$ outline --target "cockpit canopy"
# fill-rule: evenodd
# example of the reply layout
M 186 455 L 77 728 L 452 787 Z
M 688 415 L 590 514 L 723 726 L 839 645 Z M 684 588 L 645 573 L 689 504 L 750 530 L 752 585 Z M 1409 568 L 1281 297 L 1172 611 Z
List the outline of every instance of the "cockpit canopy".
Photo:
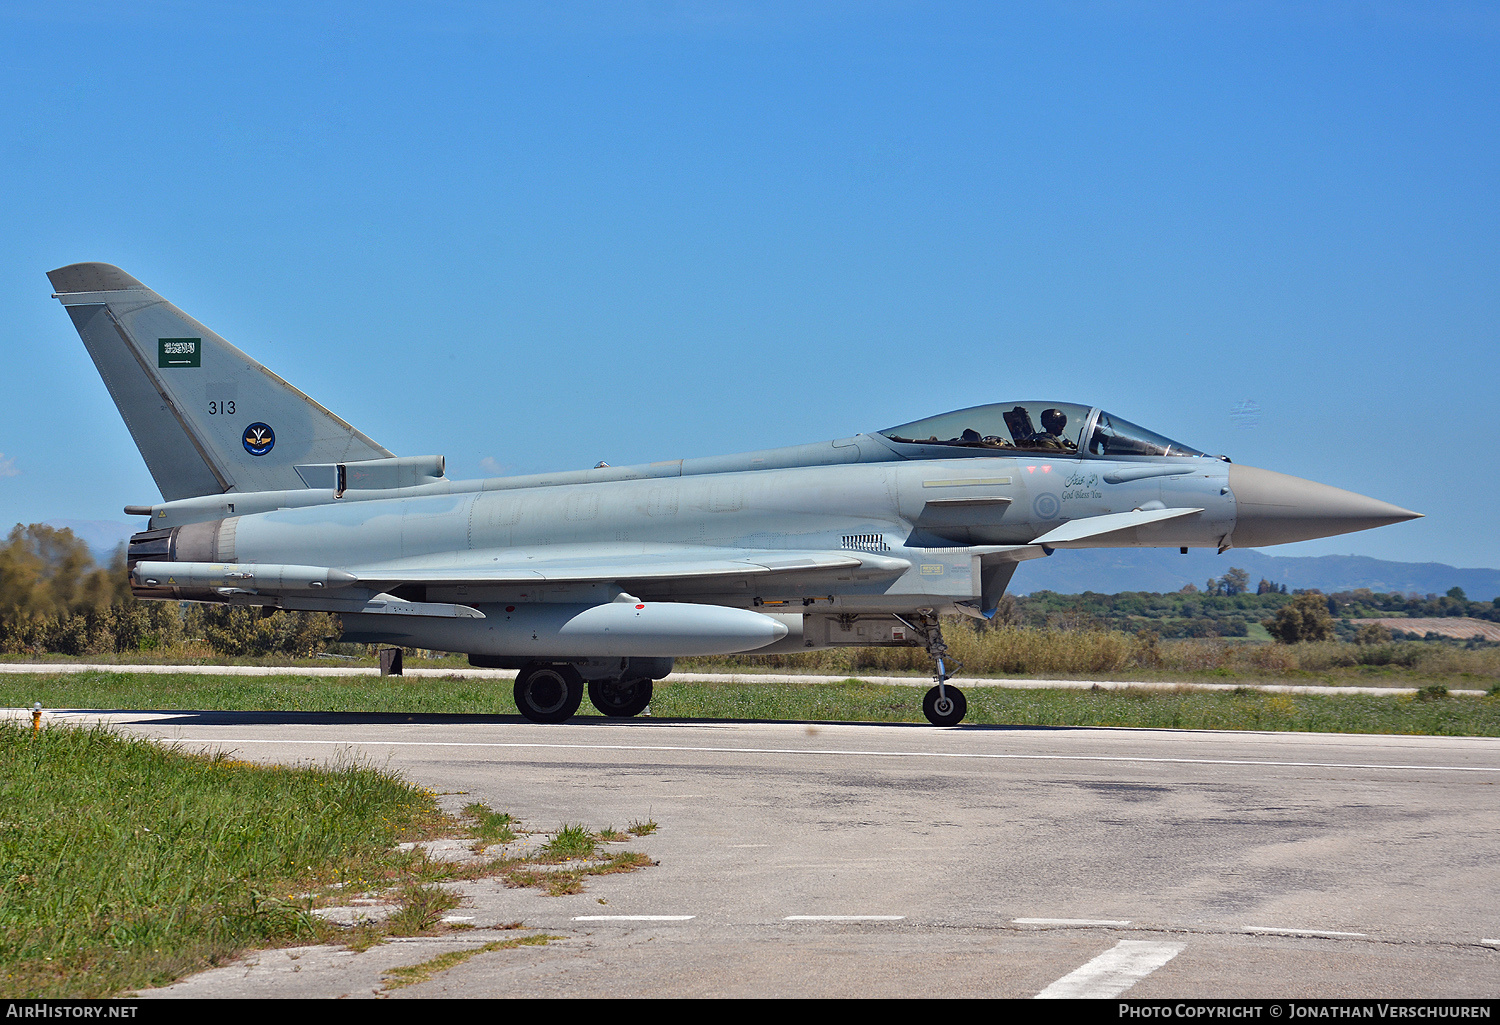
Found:
M 878 432 L 886 439 L 899 445 L 954 446 L 982 450 L 1047 452 L 1062 455 L 1207 457 L 1204 453 L 1147 430 L 1098 408 L 1067 403 L 1039 401 L 989 404 L 943 414 Z

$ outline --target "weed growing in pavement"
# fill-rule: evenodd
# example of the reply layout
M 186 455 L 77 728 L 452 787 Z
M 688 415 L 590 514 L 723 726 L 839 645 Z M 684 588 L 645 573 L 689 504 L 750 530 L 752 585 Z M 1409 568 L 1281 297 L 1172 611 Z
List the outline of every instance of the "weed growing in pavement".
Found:
M 655 864 L 648 856 L 635 852 L 620 852 L 606 857 L 600 856 L 599 843 L 628 841 L 632 836 L 609 827 L 599 832 L 591 832 L 582 824 L 564 824 L 529 855 L 506 856 L 456 869 L 454 878 L 501 877 L 507 886 L 518 888 L 535 888 L 553 896 L 582 892 L 584 878 L 630 871 Z M 514 839 L 527 832 L 519 821 L 510 816 L 497 814 L 483 804 L 473 803 L 465 807 L 465 814 L 476 824 L 503 817 Z M 647 833 L 657 826 L 653 821 Z M 631 833 L 638 834 L 633 823 Z
M 509 940 L 493 941 L 472 949 L 448 952 L 415 965 L 393 968 L 384 973 L 382 990 L 388 991 L 424 982 L 439 974 L 467 961 L 480 954 L 503 949 L 512 949 L 523 946 L 544 945 L 560 936 L 538 934 Z
M 398 909 L 387 920 L 388 929 L 395 935 L 416 935 L 429 931 L 439 924 L 444 913 L 458 906 L 462 898 L 456 893 L 438 886 L 406 884 L 397 893 Z
M 571 860 L 593 858 L 599 839 L 580 824 L 565 824 L 558 831 L 542 848 L 536 860 L 551 863 L 556 863 Z
M 465 807 L 464 813 L 475 821 L 474 832 L 481 841 L 507 843 L 515 840 L 517 836 L 513 829 L 514 821 L 509 813 L 496 813 L 485 805 L 478 803 L 471 803 Z

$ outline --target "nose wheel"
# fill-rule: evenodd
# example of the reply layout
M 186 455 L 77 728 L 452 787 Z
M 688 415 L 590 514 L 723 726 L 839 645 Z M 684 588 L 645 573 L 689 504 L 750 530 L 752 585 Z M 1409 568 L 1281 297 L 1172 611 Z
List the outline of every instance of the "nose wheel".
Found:
M 947 684 L 940 686 L 935 686 L 926 692 L 923 702 L 923 712 L 931 724 L 939 726 L 955 726 L 965 717 L 967 710 L 967 704 L 965 696 L 959 688 Z
M 934 680 L 937 684 L 924 695 L 923 712 L 929 722 L 938 726 L 953 726 L 961 722 L 967 712 L 967 700 L 960 689 L 947 683 L 952 674 L 949 670 L 961 669 L 961 664 L 947 660 L 947 646 L 942 636 L 939 617 L 930 609 L 923 609 L 912 623 L 899 615 L 895 617 L 919 636 L 935 664 Z

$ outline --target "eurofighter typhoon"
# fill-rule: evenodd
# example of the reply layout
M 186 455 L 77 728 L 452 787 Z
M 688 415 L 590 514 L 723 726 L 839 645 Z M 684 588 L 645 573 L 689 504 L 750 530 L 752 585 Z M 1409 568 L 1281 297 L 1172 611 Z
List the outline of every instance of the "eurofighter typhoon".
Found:
M 1067 547 L 1257 547 L 1334 535 L 1412 519 L 1418 514 L 1355 493 L 1208 455 L 1094 407 L 1054 401 L 1000 401 L 839 440 L 725 456 L 468 481 L 449 481 L 440 455 L 396 456 L 116 267 L 80 262 L 48 274 L 160 490 L 162 502 L 124 508 L 151 521 L 128 545 L 129 578 L 135 596 L 337 613 L 347 640 L 466 652 L 475 666 L 517 669 L 515 704 L 530 721 L 559 723 L 576 713 L 585 692 L 603 715 L 626 718 L 640 712 L 677 657 L 734 653 L 766 654 L 855 645 L 923 646 L 933 659 L 935 684 L 925 695 L 924 712 L 934 725 L 957 725 L 967 710 L 941 635 L 941 614 L 992 617 L 1019 563 Z

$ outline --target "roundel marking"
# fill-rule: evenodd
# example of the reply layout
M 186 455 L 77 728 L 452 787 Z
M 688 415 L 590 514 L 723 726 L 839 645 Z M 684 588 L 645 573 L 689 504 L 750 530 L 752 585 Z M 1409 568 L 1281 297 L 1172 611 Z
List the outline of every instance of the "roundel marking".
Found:
M 1034 515 L 1042 521 L 1057 519 L 1060 511 L 1060 503 L 1058 497 L 1051 493 L 1041 493 L 1034 499 L 1032 506 Z
M 245 450 L 253 456 L 263 456 L 271 451 L 275 443 L 275 435 L 273 430 L 268 424 L 261 422 L 255 422 L 246 427 L 242 439 Z

